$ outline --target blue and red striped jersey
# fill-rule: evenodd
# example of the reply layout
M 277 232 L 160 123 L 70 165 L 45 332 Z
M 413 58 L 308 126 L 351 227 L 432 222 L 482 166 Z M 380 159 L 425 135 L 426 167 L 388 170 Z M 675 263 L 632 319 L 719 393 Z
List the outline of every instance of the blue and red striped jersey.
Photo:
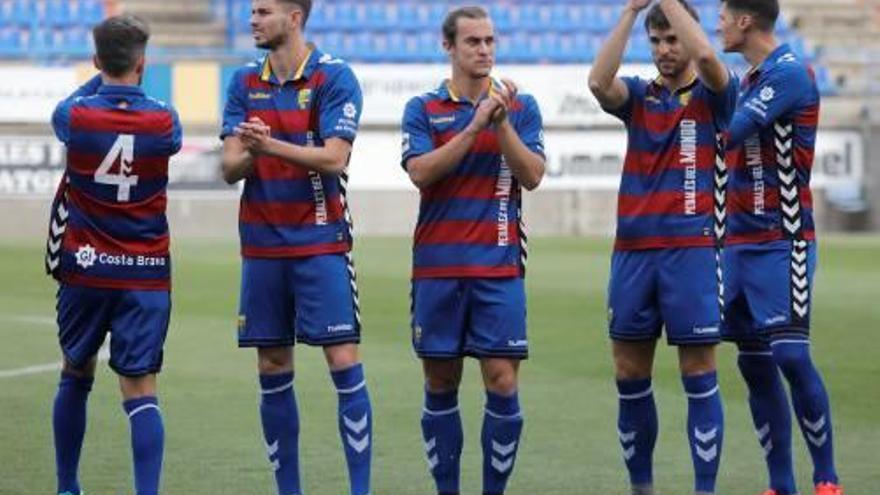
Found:
M 66 172 L 53 204 L 47 264 L 63 283 L 100 288 L 139 290 L 170 290 L 169 234 L 166 212 L 169 158 L 180 150 L 183 135 L 176 111 L 165 103 L 146 96 L 140 87 L 101 84 L 101 76 L 97 76 L 56 107 L 52 120 L 54 131 L 67 150 Z
M 810 182 L 819 115 L 820 97 L 812 69 L 793 54 L 788 46 L 783 44 L 775 49 L 764 61 L 745 76 L 742 83 L 736 111 L 729 127 L 726 160 L 730 175 L 728 195 L 728 243 L 758 243 L 788 238 L 810 240 L 815 239 Z
M 619 108 L 605 110 L 623 121 L 627 129 L 628 143 L 618 197 L 616 250 L 632 250 L 713 246 L 716 242 L 714 204 L 717 159 L 720 155 L 718 140 L 720 134 L 725 128 L 735 106 L 737 82 L 732 74 L 726 91 L 715 93 L 696 78 L 689 84 L 672 92 L 657 79 L 650 81 L 636 77 L 622 78 L 628 89 L 628 100 Z
M 352 241 L 350 217 L 346 201 L 347 172 L 340 175 L 322 174 L 272 156 L 260 155 L 255 157 L 253 174 L 246 178 L 240 204 L 239 227 L 242 256 L 264 258 L 300 257 L 350 251 Z M 330 138 L 341 138 L 353 143 L 357 134 L 362 105 L 361 87 L 350 67 L 341 60 L 321 52 L 310 45 L 311 51 L 292 80 L 280 82 L 272 71 L 268 57 L 238 69 L 229 86 L 221 139 L 233 134 L 237 125 L 255 116 L 271 127 L 273 137 L 296 145 L 321 147 Z
M 495 130 L 491 126 L 481 132 L 469 152 L 448 176 L 421 190 L 420 210 L 414 236 L 413 265 L 413 278 L 490 277 L 514 277 L 524 275 L 525 237 L 521 208 L 521 187 L 507 165 L 500 151 Z M 402 164 L 405 168 L 410 159 L 430 152 L 444 145 L 467 127 L 476 113 L 476 105 L 456 95 L 445 81 L 438 89 L 411 99 L 405 109 L 402 126 L 403 137 Z M 508 117 L 523 143 L 534 153 L 544 155 L 542 120 L 538 105 L 532 96 L 522 94 L 517 97 Z

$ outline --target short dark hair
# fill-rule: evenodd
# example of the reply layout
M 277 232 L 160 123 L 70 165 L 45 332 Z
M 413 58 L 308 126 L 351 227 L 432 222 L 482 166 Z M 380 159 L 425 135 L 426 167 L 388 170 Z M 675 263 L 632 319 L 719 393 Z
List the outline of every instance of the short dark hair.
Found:
M 652 28 L 658 30 L 666 30 L 671 28 L 671 24 L 661 8 L 659 4 L 655 4 L 649 11 L 645 19 L 645 24 L 644 24 L 646 31 Z M 699 16 L 695 9 L 685 0 L 679 0 L 679 2 L 695 21 L 700 22 Z
M 721 0 L 722 4 L 726 3 L 729 9 L 752 15 L 756 21 L 757 27 L 761 30 L 766 32 L 773 31 L 777 20 L 780 14 L 780 9 L 778 0 Z
M 313 3 L 312 0 L 277 0 L 281 2 L 294 5 L 300 8 L 303 13 L 303 17 L 302 28 L 304 29 L 309 18 Z
M 442 25 L 442 31 L 444 39 L 451 44 L 454 43 L 457 35 L 457 27 L 458 20 L 462 18 L 473 19 L 484 19 L 489 18 L 488 12 L 483 8 L 479 6 L 465 6 L 453 10 L 448 13 Z
M 150 30 L 146 21 L 129 13 L 117 16 L 109 17 L 93 28 L 93 35 L 97 58 L 100 63 L 102 71 L 113 77 L 119 77 L 127 74 L 135 69 L 139 58 L 143 55 L 150 36 Z

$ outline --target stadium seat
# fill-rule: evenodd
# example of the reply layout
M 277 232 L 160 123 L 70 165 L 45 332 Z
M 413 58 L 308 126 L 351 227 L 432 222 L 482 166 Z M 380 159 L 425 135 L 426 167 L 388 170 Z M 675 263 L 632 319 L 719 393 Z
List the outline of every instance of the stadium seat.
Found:
M 28 0 L 14 0 L 11 7 L 10 16 L 12 22 L 21 26 L 29 26 L 34 19 L 36 12 L 36 3 Z
M 320 3 L 313 11 L 308 26 L 310 36 L 325 51 L 354 62 L 445 63 L 447 59 L 440 46 L 440 25 L 450 9 L 461 4 L 456 0 L 335 0 Z M 498 63 L 591 63 L 597 50 L 617 21 L 622 6 L 619 0 L 488 0 L 483 5 L 489 10 L 498 34 Z M 38 57 L 69 56 L 74 53 L 87 57 L 90 44 L 88 29 L 104 17 L 103 0 L 0 0 L 0 53 L 5 57 Z M 249 25 L 251 0 L 229 0 L 231 22 L 230 53 L 251 57 L 253 50 Z M 701 23 L 717 46 L 718 0 L 691 0 L 701 17 Z M 639 23 L 625 55 L 624 63 L 651 63 L 650 47 Z M 782 17 L 777 26 L 781 39 L 789 43 L 794 51 L 807 60 L 812 60 L 816 54 Z M 819 68 L 816 75 L 823 92 L 835 91 L 827 70 Z M 226 0 L 215 2 L 218 19 L 225 20 Z M 735 67 L 743 67 L 742 57 L 734 54 L 723 57 Z
M 370 3 L 366 8 L 366 20 L 365 25 L 372 29 L 384 29 L 393 28 L 396 22 L 396 9 L 394 9 L 392 5 L 376 2 L 378 3 Z
M 491 17 L 496 28 L 501 32 L 508 32 L 516 24 L 512 17 L 512 9 L 507 5 L 495 3 L 489 7 Z
M 0 54 L 7 56 L 17 53 L 21 50 L 21 38 L 19 29 L 14 27 L 6 27 L 1 29 L 0 30 Z
M 77 15 L 81 23 L 91 26 L 100 22 L 104 17 L 104 13 L 103 2 L 100 0 L 79 0 L 79 9 Z
M 71 2 L 68 0 L 51 0 L 45 4 L 45 16 L 44 20 L 46 25 L 56 27 L 64 27 L 77 22 L 76 17 L 71 11 Z
M 563 32 L 568 32 L 574 30 L 578 25 L 581 15 L 581 10 L 578 6 L 565 3 L 559 3 L 551 7 L 550 14 L 550 24 L 557 30 Z

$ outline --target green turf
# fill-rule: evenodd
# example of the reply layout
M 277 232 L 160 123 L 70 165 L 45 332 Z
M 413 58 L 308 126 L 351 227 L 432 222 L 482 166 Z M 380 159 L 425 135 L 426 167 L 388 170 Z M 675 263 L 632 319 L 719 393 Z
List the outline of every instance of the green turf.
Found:
M 616 398 L 611 373 L 604 304 L 609 254 L 608 242 L 577 239 L 538 239 L 533 242 L 528 280 L 531 359 L 523 366 L 521 393 L 527 423 L 509 495 L 609 495 L 626 493 L 625 473 L 616 438 Z M 227 241 L 180 241 L 175 244 L 174 316 L 166 349 L 166 367 L 161 379 L 161 397 L 167 433 L 165 493 L 173 495 L 273 494 L 273 483 L 263 449 L 258 419 L 254 351 L 236 349 L 235 334 L 239 265 L 235 242 Z M 866 495 L 880 488 L 880 387 L 877 383 L 880 317 L 878 300 L 880 238 L 823 239 L 815 296 L 814 355 L 832 394 L 838 466 L 849 494 Z M 362 239 L 356 249 L 365 324 L 363 354 L 375 411 L 374 488 L 375 495 L 422 495 L 432 493 L 418 429 L 422 395 L 420 368 L 410 348 L 408 324 L 408 241 L 401 239 Z M 50 494 L 55 489 L 50 413 L 58 374 L 48 372 L 0 381 L 0 495 Z M 0 371 L 53 362 L 58 357 L 53 324 L 54 285 L 41 274 L 41 243 L 1 241 L 0 248 Z M 336 401 L 320 352 L 298 347 L 297 389 L 302 421 L 301 460 L 307 494 L 336 495 L 347 493 L 347 483 L 336 425 Z M 80 477 L 88 493 L 96 495 L 131 493 L 128 428 L 112 374 L 102 365 L 89 407 L 89 424 Z M 718 494 L 755 495 L 765 486 L 764 464 L 748 416 L 744 389 L 735 370 L 734 351 L 728 345 L 721 349 L 720 370 L 726 408 L 727 430 Z M 661 425 L 655 468 L 658 488 L 666 495 L 688 494 L 691 484 L 690 458 L 683 428 L 685 407 L 672 349 L 661 346 L 655 382 Z M 479 431 L 482 398 L 476 366 L 468 364 L 461 399 L 466 435 L 463 469 L 464 494 L 479 494 L 480 458 Z M 807 494 L 811 466 L 799 433 L 795 444 L 800 487 Z

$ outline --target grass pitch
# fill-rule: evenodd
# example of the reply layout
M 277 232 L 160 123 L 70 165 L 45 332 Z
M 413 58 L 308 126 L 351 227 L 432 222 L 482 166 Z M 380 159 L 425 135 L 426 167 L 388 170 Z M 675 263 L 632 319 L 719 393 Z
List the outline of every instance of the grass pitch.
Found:
M 521 397 L 527 424 L 508 495 L 604 495 L 629 493 L 616 435 L 616 400 L 606 328 L 605 291 L 610 254 L 609 242 L 578 239 L 535 239 L 532 244 L 528 277 L 530 357 L 522 369 Z M 235 339 L 239 270 L 237 246 L 233 240 L 206 241 L 180 240 L 174 246 L 174 311 L 159 388 L 167 433 L 163 492 L 171 495 L 274 494 L 273 481 L 263 448 L 259 423 L 254 351 L 237 349 Z M 838 468 L 849 495 L 867 495 L 880 491 L 880 387 L 877 383 L 880 320 L 879 238 L 824 238 L 821 245 L 813 314 L 813 354 L 832 395 Z M 57 372 L 37 367 L 58 361 L 54 321 L 54 284 L 42 274 L 42 241 L 0 241 L 0 495 L 50 494 L 55 486 L 50 410 L 57 382 Z M 356 251 L 364 324 L 363 355 L 374 408 L 374 493 L 378 495 L 421 495 L 433 493 L 424 458 L 419 423 L 422 398 L 421 370 L 409 344 L 409 240 L 369 238 L 357 241 Z M 320 351 L 298 346 L 296 387 L 301 415 L 301 458 L 306 494 L 338 495 L 347 493 L 347 480 L 336 424 L 336 398 Z M 102 364 L 89 402 L 89 421 L 80 478 L 88 495 L 132 493 L 128 424 L 122 411 L 114 375 Z M 735 366 L 735 350 L 727 345 L 720 347 L 720 370 L 727 426 L 718 494 L 755 495 L 765 487 L 764 465 L 747 410 L 746 393 Z M 660 345 L 654 382 L 662 428 L 655 456 L 656 484 L 662 494 L 677 495 L 691 493 L 691 463 L 684 430 L 686 401 L 682 393 L 673 349 Z M 466 439 L 463 461 L 463 494 L 480 493 L 479 432 L 483 399 L 476 364 L 468 362 L 461 397 Z M 809 493 L 811 466 L 800 433 L 796 433 L 795 452 L 801 492 Z M 28 368 L 30 373 L 6 378 L 4 373 Z

